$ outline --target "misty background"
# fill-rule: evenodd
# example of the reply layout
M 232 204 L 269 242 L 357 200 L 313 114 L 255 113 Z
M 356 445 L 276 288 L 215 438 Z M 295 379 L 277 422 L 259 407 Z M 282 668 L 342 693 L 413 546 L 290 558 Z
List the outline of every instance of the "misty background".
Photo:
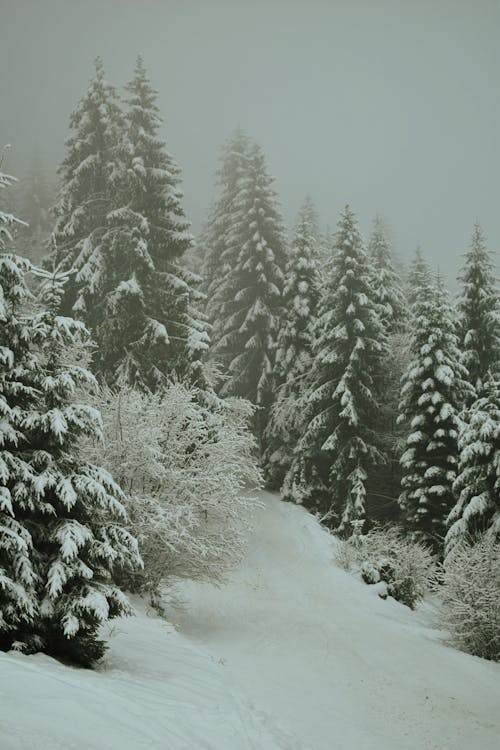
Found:
M 473 221 L 480 220 L 492 251 L 500 247 L 500 149 L 500 3 L 495 0 L 261 0 L 243 2 L 233 0 L 2 0 L 0 19 L 0 144 L 13 144 L 3 168 L 22 178 L 37 151 L 51 180 L 64 154 L 69 116 L 93 75 L 93 59 L 101 54 L 109 81 L 119 89 L 130 79 L 137 54 L 142 52 L 165 120 L 162 133 L 183 171 L 184 204 L 196 234 L 200 231 L 216 191 L 214 176 L 221 145 L 238 124 L 264 147 L 288 226 L 308 193 L 318 208 L 322 227 L 335 227 L 340 209 L 348 201 L 358 214 L 366 237 L 375 213 L 380 212 L 390 228 L 396 251 L 407 261 L 419 243 L 433 268 L 439 267 L 452 285 L 471 234 Z

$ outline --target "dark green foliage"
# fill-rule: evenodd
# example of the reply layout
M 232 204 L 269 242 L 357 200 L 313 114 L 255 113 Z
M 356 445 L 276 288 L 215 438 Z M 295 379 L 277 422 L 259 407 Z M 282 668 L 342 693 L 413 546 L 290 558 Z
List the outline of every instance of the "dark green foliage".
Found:
M 47 246 L 52 228 L 51 208 L 53 199 L 52 190 L 38 154 L 36 153 L 24 178 L 20 181 L 19 190 L 19 199 L 17 203 L 19 212 L 26 224 L 19 229 L 16 238 L 16 251 L 21 255 L 28 257 L 32 262 L 40 263 L 47 250 Z
M 460 455 L 458 475 L 452 487 L 457 501 L 447 520 L 449 527 L 445 542 L 447 555 L 458 544 L 485 532 L 495 538 L 500 536 L 500 382 L 491 374 L 483 380 L 481 389 L 482 395 L 472 405 L 467 414 L 467 418 L 461 429 L 458 444 Z
M 293 453 L 304 426 L 301 400 L 305 391 L 313 360 L 313 337 L 319 299 L 318 239 L 319 235 L 316 212 L 309 198 L 300 210 L 286 267 L 283 294 L 284 315 L 278 338 L 273 375 L 276 398 L 266 432 L 266 454 L 263 458 L 267 485 L 279 490 L 290 465 Z
M 76 389 L 96 383 L 88 370 L 66 362 L 67 354 L 78 338 L 86 336 L 83 323 L 58 315 L 65 276 L 39 272 L 42 307 L 30 313 L 33 303 L 25 282 L 26 273 L 34 270 L 29 262 L 7 253 L 0 252 L 0 644 L 2 649 L 14 648 L 28 653 L 41 650 L 68 659 L 89 663 L 103 652 L 98 633 L 99 626 L 110 618 L 131 611 L 127 599 L 115 584 L 117 571 L 141 565 L 136 542 L 122 525 L 125 520 L 121 491 L 109 474 L 98 467 L 80 460 L 78 441 L 82 436 L 100 438 L 100 417 L 94 409 L 75 400 Z M 4 230 L 14 220 L 0 213 L 0 251 L 4 251 L 9 235 Z M 0 174 L 0 186 L 6 182 Z
M 250 140 L 241 129 L 237 129 L 224 146 L 220 166 L 217 172 L 217 180 L 219 188 L 219 196 L 212 207 L 209 218 L 201 239 L 201 244 L 203 251 L 203 265 L 202 269 L 203 281 L 202 289 L 206 295 L 206 310 L 208 318 L 213 326 L 213 341 L 220 339 L 223 320 L 221 309 L 224 297 L 221 293 L 221 281 L 236 263 L 239 247 L 232 232 L 232 226 L 237 222 L 237 204 L 239 184 L 248 169 L 248 159 L 251 146 Z
M 70 121 L 75 133 L 68 143 L 68 153 L 61 169 L 63 183 L 58 208 L 58 220 L 55 233 L 56 248 L 49 259 L 64 269 L 75 268 L 63 299 L 63 310 L 73 310 L 83 317 L 96 343 L 94 363 L 98 376 L 112 385 L 122 378 L 140 387 L 156 390 L 175 374 L 201 386 L 206 385 L 199 357 L 209 344 L 205 323 L 196 310 L 199 303 L 198 280 L 180 264 L 182 255 L 193 243 L 182 205 L 179 184 L 180 170 L 157 135 L 161 123 L 156 102 L 157 93 L 149 83 L 143 63 L 139 57 L 132 82 L 128 85 L 127 113 L 122 115 L 113 89 L 105 83 L 102 63 L 98 60 L 96 78 Z
M 262 150 L 255 144 L 249 148 L 244 168 L 236 184 L 236 193 L 231 204 L 231 221 L 225 241 L 225 249 L 221 259 L 226 274 L 221 278 L 216 307 L 219 318 L 213 319 L 214 329 L 220 332 L 220 337 L 214 341 L 212 357 L 226 366 L 226 378 L 221 389 L 221 395 L 234 395 L 246 398 L 261 407 L 256 417 L 256 431 L 263 451 L 263 434 L 272 397 L 272 375 L 276 342 L 282 310 L 282 291 L 286 258 L 281 218 L 276 205 L 276 197 L 272 187 L 272 180 L 268 175 Z
M 61 187 L 55 209 L 54 247 L 46 261 L 47 267 L 65 270 L 75 269 L 75 273 L 69 279 L 66 285 L 62 302 L 62 309 L 65 314 L 71 314 L 75 310 L 93 328 L 93 309 L 86 296 L 98 289 L 104 268 L 100 244 L 107 225 L 107 214 L 114 207 L 115 183 L 119 170 L 118 150 L 121 142 L 123 123 L 117 95 L 114 88 L 107 83 L 101 58 L 95 60 L 95 75 L 87 91 L 70 118 L 71 135 L 66 144 L 66 155 L 59 169 Z
M 125 117 L 125 146 L 121 154 L 123 168 L 119 176 L 117 208 L 107 216 L 110 227 L 103 240 L 108 270 L 104 288 L 103 314 L 95 335 L 100 346 L 96 369 L 108 382 L 113 383 L 122 376 L 130 383 L 154 390 L 162 386 L 174 374 L 202 385 L 203 379 L 199 357 L 208 342 L 204 323 L 196 317 L 194 306 L 197 299 L 196 280 L 180 263 L 182 255 L 192 244 L 192 238 L 182 205 L 179 184 L 180 170 L 157 135 L 161 122 L 156 103 L 157 93 L 150 85 L 142 59 L 138 58 L 134 76 L 126 88 L 129 95 Z
M 432 544 L 435 550 L 440 551 L 444 536 L 446 519 L 454 503 L 452 487 L 457 473 L 458 453 L 459 414 L 467 392 L 467 372 L 462 363 L 454 327 L 453 312 L 442 284 L 438 282 L 437 286 L 423 288 L 413 308 L 413 334 L 411 344 L 411 362 L 405 374 L 401 394 L 401 418 L 410 434 L 406 440 L 406 450 L 401 459 L 403 474 L 400 500 L 408 530 Z
M 378 398 L 382 381 L 382 363 L 386 350 L 386 338 L 371 284 L 370 266 L 353 212 L 347 206 L 339 221 L 333 262 L 324 287 L 315 334 L 314 363 L 306 415 L 308 422 L 284 485 L 284 496 L 325 513 L 329 523 L 344 533 L 351 533 L 351 523 L 364 516 L 367 473 L 369 466 L 382 460 L 377 430 L 380 413 Z
M 459 278 L 462 283 L 462 292 L 459 302 L 459 335 L 461 347 L 464 353 L 464 362 L 469 372 L 469 379 L 478 396 L 481 395 L 482 385 L 489 371 L 500 376 L 500 299 L 496 283 L 492 256 L 487 250 L 484 236 L 480 225 L 475 223 L 470 249 L 466 255 L 465 265 Z
M 405 332 L 408 314 L 408 304 L 406 300 L 401 279 L 395 269 L 392 249 L 387 235 L 387 231 L 381 218 L 377 216 L 374 221 L 369 246 L 369 255 L 372 266 L 372 281 L 376 301 L 381 307 L 380 315 L 388 335 Z
M 425 259 L 421 248 L 417 246 L 410 268 L 408 276 L 408 296 L 407 294 L 408 305 L 411 307 L 421 298 L 424 291 L 430 287 L 432 280 L 430 269 Z

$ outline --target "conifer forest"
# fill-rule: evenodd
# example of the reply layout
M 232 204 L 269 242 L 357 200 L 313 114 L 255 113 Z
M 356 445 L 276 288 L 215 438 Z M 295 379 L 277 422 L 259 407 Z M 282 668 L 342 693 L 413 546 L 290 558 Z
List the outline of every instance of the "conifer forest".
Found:
M 497 1 L 400 3 L 383 0 L 284 2 L 124 1 L 7 0 L 0 10 L 1 101 L 0 152 L 0 750 L 332 750 L 494 750 L 500 741 L 500 347 L 498 128 L 500 124 L 499 6 Z M 491 148 L 481 118 L 497 133 Z M 466 151 L 485 160 L 470 168 Z

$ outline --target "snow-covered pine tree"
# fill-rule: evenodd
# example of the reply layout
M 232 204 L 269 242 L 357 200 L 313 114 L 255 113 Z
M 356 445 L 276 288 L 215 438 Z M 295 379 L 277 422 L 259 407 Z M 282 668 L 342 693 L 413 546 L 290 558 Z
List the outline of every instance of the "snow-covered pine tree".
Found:
M 396 271 L 396 262 L 386 227 L 381 217 L 377 215 L 374 220 L 369 245 L 369 257 L 372 268 L 372 282 L 376 301 L 380 306 L 380 314 L 388 339 L 388 351 L 384 384 L 380 397 L 381 412 L 378 431 L 387 461 L 372 468 L 367 484 L 367 504 L 370 509 L 370 516 L 380 521 L 393 520 L 399 516 L 398 496 L 401 476 L 399 470 L 400 443 L 402 438 L 401 429 L 397 425 L 400 379 L 406 367 L 407 341 L 407 329 L 409 310 L 400 269 Z
M 95 76 L 91 81 L 87 91 L 70 117 L 70 126 L 72 133 L 66 144 L 66 155 L 59 169 L 61 185 L 55 209 L 56 218 L 53 247 L 46 261 L 48 268 L 58 267 L 63 270 L 76 269 L 76 273 L 67 282 L 61 308 L 67 315 L 75 310 L 92 329 L 95 324 L 92 305 L 86 303 L 86 297 L 99 289 L 104 264 L 100 247 L 103 234 L 107 226 L 106 216 L 112 207 L 116 187 L 114 183 L 119 167 L 117 150 L 120 143 L 122 128 L 122 117 L 115 89 L 106 81 L 102 60 L 98 57 L 95 61 Z
M 101 241 L 107 269 L 101 301 L 95 300 L 102 313 L 93 333 L 98 343 L 97 370 L 112 384 L 121 374 L 130 382 L 156 390 L 174 373 L 198 384 L 203 380 L 199 355 L 208 347 L 208 337 L 203 317 L 197 310 L 200 300 L 196 277 L 180 265 L 182 255 L 191 246 L 193 241 L 181 202 L 182 195 L 179 188 L 180 170 L 158 135 L 161 120 L 156 103 L 157 93 L 151 86 L 141 57 L 139 56 L 132 81 L 126 86 L 129 96 L 125 120 L 126 130 L 122 156 L 125 168 L 119 174 L 115 208 L 107 214 L 108 229 Z
M 328 267 L 331 261 L 332 249 L 335 245 L 335 233 L 328 224 L 324 232 L 320 231 L 318 239 L 318 254 L 320 267 Z
M 386 228 L 381 217 L 377 215 L 374 220 L 369 245 L 369 254 L 373 269 L 373 285 L 377 302 L 382 306 L 381 317 L 384 323 L 388 335 L 402 332 L 405 327 L 408 311 L 408 307 L 402 284 L 394 265 L 393 255 Z
M 122 492 L 107 472 L 97 466 L 83 463 L 78 459 L 78 441 L 83 435 L 99 439 L 101 434 L 99 414 L 89 406 L 76 402 L 74 398 L 77 387 L 95 383 L 90 373 L 82 368 L 64 363 L 64 348 L 85 331 L 82 323 L 56 315 L 60 303 L 61 287 L 57 276 L 48 279 L 46 271 L 40 294 L 48 309 L 29 316 L 18 311 L 26 287 L 19 286 L 18 299 L 9 298 L 6 327 L 12 331 L 16 325 L 24 343 L 23 357 L 11 348 L 11 369 L 17 381 L 13 390 L 13 377 L 1 385 L 4 396 L 21 392 L 22 400 L 17 409 L 19 428 L 16 435 L 7 435 L 3 446 L 10 455 L 6 465 L 10 471 L 4 486 L 5 509 L 24 533 L 29 553 L 23 568 L 32 571 L 30 620 L 19 627 L 3 628 L 2 648 L 15 648 L 28 652 L 41 650 L 58 657 L 88 666 L 103 655 L 105 646 L 98 633 L 101 624 L 114 617 L 131 611 L 127 600 L 116 584 L 117 574 L 141 565 L 136 541 L 124 527 L 125 515 Z
M 56 314 L 62 292 L 56 278 L 46 279 L 40 291 L 49 309 L 32 314 L 26 309 L 30 296 L 25 283 L 25 274 L 33 269 L 29 262 L 4 251 L 9 237 L 4 228 L 13 218 L 0 214 L 0 306 L 0 639 L 0 649 L 13 648 L 27 652 L 40 650 L 87 665 L 101 656 L 106 645 L 98 637 L 99 625 L 114 616 L 129 611 L 129 603 L 113 581 L 120 570 L 140 565 L 137 543 L 123 527 L 124 511 L 121 492 L 107 472 L 78 460 L 78 441 L 81 436 L 100 437 L 99 414 L 89 406 L 75 402 L 74 393 L 79 385 L 93 382 L 92 376 L 83 368 L 64 363 L 65 347 L 85 331 L 82 324 Z M 0 186 L 9 180 L 0 175 Z
M 285 497 L 302 503 L 325 514 L 325 520 L 343 533 L 351 533 L 353 522 L 364 517 L 367 473 L 371 465 L 382 460 L 377 433 L 379 412 L 378 399 L 382 378 L 382 363 L 386 350 L 386 338 L 371 284 L 370 266 L 354 213 L 347 205 L 339 220 L 333 262 L 324 287 L 316 330 L 311 391 L 308 400 L 308 425 L 299 443 L 291 468 L 286 477 L 283 490 Z
M 459 278 L 462 283 L 462 292 L 458 303 L 459 315 L 459 332 L 460 342 L 464 355 L 464 362 L 469 372 L 469 379 L 478 396 L 482 393 L 482 384 L 489 370 L 498 376 L 500 372 L 500 297 L 495 278 L 493 260 L 487 249 L 484 235 L 480 225 L 476 222 L 472 235 L 470 248 L 465 257 L 465 265 Z
M 23 437 L 21 430 L 24 413 L 24 404 L 33 394 L 32 372 L 35 360 L 29 349 L 29 340 L 23 322 L 18 319 L 17 313 L 27 292 L 24 282 L 24 275 L 30 268 L 29 262 L 6 252 L 8 246 L 12 239 L 12 230 L 19 221 L 12 214 L 2 210 L 0 214 L 0 648 L 4 649 L 17 641 L 18 634 L 30 626 L 37 613 L 36 583 L 37 579 L 33 564 L 33 547 L 30 533 L 14 511 L 12 492 L 21 478 L 32 482 L 35 473 L 16 448 Z M 0 193 L 13 184 L 14 178 L 0 171 Z M 7 201 L 2 200 L 2 205 L 7 205 Z
M 447 519 L 449 528 L 445 540 L 445 551 L 447 555 L 459 542 L 472 540 L 476 534 L 487 532 L 497 539 L 500 534 L 500 383 L 490 372 L 482 381 L 482 392 L 480 397 L 474 402 L 467 415 L 467 422 L 463 424 L 458 443 L 460 453 L 459 470 L 453 488 L 457 501 Z
M 244 132 L 239 127 L 230 137 L 223 148 L 220 166 L 217 172 L 217 180 L 219 188 L 219 196 L 213 205 L 201 241 L 203 252 L 203 265 L 202 269 L 203 283 L 202 289 L 206 295 L 206 310 L 208 318 L 213 324 L 212 338 L 216 342 L 221 336 L 220 326 L 224 319 L 220 309 L 224 298 L 220 291 L 220 281 L 235 264 L 239 248 L 228 244 L 232 224 L 237 220 L 234 214 L 240 180 L 248 168 L 248 155 L 250 148 L 250 141 Z
M 403 378 L 402 384 L 399 421 L 404 423 L 409 431 L 401 461 L 403 475 L 400 502 L 408 530 L 432 545 L 435 550 L 440 551 L 444 537 L 446 519 L 454 503 L 452 487 L 457 474 L 458 454 L 459 415 L 467 392 L 467 372 L 462 363 L 453 318 L 453 311 L 442 282 L 439 278 L 436 285 L 420 286 L 417 291 L 418 298 L 412 309 L 414 320 L 411 348 L 411 362 Z
M 220 305 L 218 309 L 219 319 L 213 321 L 215 330 L 219 330 L 222 336 L 214 341 L 213 358 L 227 364 L 227 377 L 221 389 L 222 395 L 234 395 L 244 397 L 261 407 L 256 417 L 256 428 L 261 450 L 263 450 L 263 433 L 267 416 L 265 411 L 271 403 L 272 374 L 276 342 L 282 311 L 282 294 L 286 255 L 281 216 L 278 209 L 276 195 L 268 174 L 262 149 L 254 143 L 250 148 L 246 167 L 238 182 L 237 194 L 232 205 L 231 223 L 227 235 L 227 243 L 223 261 L 234 257 L 234 265 L 227 264 L 227 271 L 220 281 Z
M 420 246 L 418 246 L 411 262 L 408 277 L 408 305 L 413 306 L 417 300 L 421 297 L 422 291 L 428 289 L 432 286 L 432 278 L 430 270 L 422 250 Z
M 66 349 L 78 338 L 88 336 L 82 323 L 58 315 L 62 290 L 68 275 L 37 271 L 42 281 L 39 292 L 42 309 L 33 318 L 32 324 L 38 351 L 38 382 L 42 397 L 23 421 L 24 437 L 30 456 L 30 463 L 36 470 L 36 479 L 19 494 L 27 505 L 29 526 L 36 555 L 36 566 L 40 583 L 40 619 L 34 633 L 41 638 L 44 651 L 84 664 L 92 663 L 104 653 L 105 643 L 98 637 L 100 625 L 113 617 L 131 612 L 130 604 L 115 582 L 122 572 L 142 566 L 136 542 L 125 527 L 126 515 L 123 504 L 123 493 L 108 472 L 98 466 L 81 461 L 79 457 L 79 441 L 83 436 L 101 440 L 101 420 L 98 412 L 75 399 L 77 388 L 97 385 L 90 372 L 65 361 Z
M 316 210 L 310 198 L 306 199 L 299 212 L 286 266 L 283 293 L 284 318 L 279 332 L 273 373 L 276 392 L 276 399 L 272 407 L 270 419 L 266 429 L 266 454 L 264 458 L 264 466 L 268 485 L 277 489 L 281 486 L 291 463 L 293 453 L 303 426 L 303 412 L 300 402 L 306 391 L 306 382 L 311 370 L 313 357 L 312 353 L 314 325 L 316 321 L 319 292 L 318 243 L 319 234 Z
M 50 214 L 50 210 L 52 203 L 52 191 L 45 171 L 42 164 L 38 151 L 35 151 L 32 161 L 26 174 L 20 183 L 19 213 L 27 225 L 19 230 L 16 240 L 16 249 L 18 253 L 29 258 L 32 262 L 37 263 L 42 261 L 43 256 L 46 252 L 46 247 L 52 228 L 52 220 Z

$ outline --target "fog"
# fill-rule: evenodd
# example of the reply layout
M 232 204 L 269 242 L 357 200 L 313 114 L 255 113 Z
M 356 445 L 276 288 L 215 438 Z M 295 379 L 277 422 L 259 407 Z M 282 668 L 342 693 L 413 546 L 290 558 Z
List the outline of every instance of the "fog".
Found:
M 306 194 L 313 196 L 323 225 L 335 226 L 340 208 L 349 201 L 367 234 L 373 214 L 380 212 L 389 224 L 397 251 L 406 259 L 420 243 L 430 261 L 453 280 L 476 218 L 483 225 L 491 250 L 500 246 L 500 52 L 500 5 L 494 0 L 257 0 L 84 0 L 2 0 L 0 15 L 0 142 L 13 144 L 5 167 L 21 176 L 36 149 L 51 174 L 63 156 L 69 115 L 93 74 L 92 58 L 102 55 L 109 80 L 120 88 L 130 77 L 137 53 L 142 53 L 159 98 L 168 147 L 182 166 L 186 210 L 196 232 L 200 229 L 215 191 L 214 174 L 222 143 L 238 124 L 264 147 L 288 225 Z

